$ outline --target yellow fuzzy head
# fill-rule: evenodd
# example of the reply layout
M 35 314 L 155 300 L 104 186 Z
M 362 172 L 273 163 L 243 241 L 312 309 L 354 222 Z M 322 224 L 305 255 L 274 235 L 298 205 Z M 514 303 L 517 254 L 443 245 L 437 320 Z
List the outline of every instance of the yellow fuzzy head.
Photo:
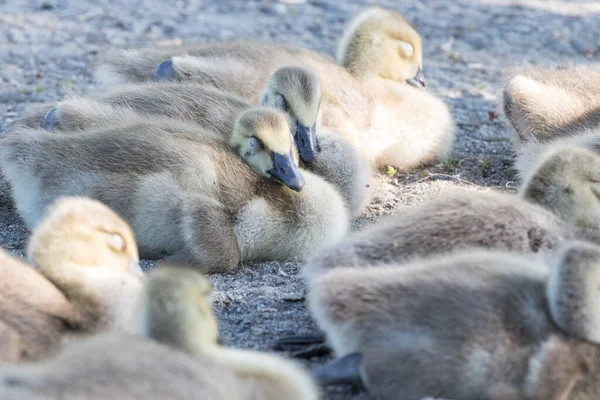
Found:
M 299 191 L 303 188 L 304 180 L 298 168 L 298 154 L 291 135 L 287 118 L 285 114 L 273 108 L 261 107 L 253 107 L 243 112 L 236 120 L 230 141 L 230 145 L 243 160 L 252 168 L 266 178 L 275 178 L 293 190 Z
M 348 25 L 338 47 L 338 61 L 351 73 L 361 79 L 377 76 L 382 78 L 424 86 L 424 79 L 422 73 L 423 64 L 422 45 L 422 40 L 419 34 L 409 21 L 397 12 L 380 8 L 370 8 L 355 17 Z
M 98 201 L 82 197 L 64 197 L 59 199 L 49 207 L 45 217 L 35 229 L 32 234 L 28 248 L 28 258 L 31 263 L 42 270 L 67 265 L 107 268 L 118 271 L 140 273 L 138 250 L 133 232 L 127 223 L 108 207 Z

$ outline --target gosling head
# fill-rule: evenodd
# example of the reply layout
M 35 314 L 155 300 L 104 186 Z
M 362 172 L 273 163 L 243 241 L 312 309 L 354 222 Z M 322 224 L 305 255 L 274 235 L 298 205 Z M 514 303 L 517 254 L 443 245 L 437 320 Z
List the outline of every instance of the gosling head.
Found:
M 304 68 L 298 67 L 283 67 L 274 72 L 269 78 L 261 95 L 261 104 L 279 109 L 288 114 L 292 133 L 301 159 L 305 162 L 311 162 L 314 158 L 316 152 L 320 151 L 317 138 L 317 131 L 320 120 L 320 112 L 321 96 L 320 81 L 316 75 Z
M 550 312 L 555 323 L 568 334 L 580 339 L 600 344 L 600 248 L 584 242 L 573 242 L 560 252 L 557 263 L 551 271 L 547 286 L 547 295 Z
M 212 311 L 211 304 L 212 287 L 209 281 L 196 270 L 188 267 L 162 266 L 151 271 L 148 275 L 141 298 L 141 306 L 140 333 L 144 336 L 183 350 L 196 354 L 218 344 L 219 335 L 217 321 Z
M 350 73 L 361 79 L 375 76 L 400 82 L 406 82 L 416 87 L 426 87 L 423 72 L 422 39 L 414 27 L 399 13 L 389 10 L 378 8 L 369 8 L 356 16 L 348 25 L 339 44 L 337 57 L 339 63 L 345 67 Z
M 107 268 L 118 271 L 132 272 L 137 275 L 142 275 L 139 263 L 138 251 L 133 233 L 128 224 L 109 208 L 98 201 L 82 197 L 63 197 L 54 202 L 49 208 L 45 217 L 32 233 L 28 248 L 28 258 L 30 263 L 38 267 L 42 273 L 50 269 L 66 265 Z
M 600 155 L 583 147 L 571 146 L 562 146 L 547 154 L 533 171 L 530 176 L 525 178 L 521 193 L 523 197 L 548 209 L 569 223 L 583 228 L 600 229 Z
M 285 114 L 277 110 L 264 107 L 254 107 L 243 112 L 236 120 L 230 141 L 230 145 L 245 162 L 265 177 L 277 179 L 294 191 L 300 191 L 304 185 L 304 179 L 298 167 L 297 157 L 290 133 L 289 124 Z

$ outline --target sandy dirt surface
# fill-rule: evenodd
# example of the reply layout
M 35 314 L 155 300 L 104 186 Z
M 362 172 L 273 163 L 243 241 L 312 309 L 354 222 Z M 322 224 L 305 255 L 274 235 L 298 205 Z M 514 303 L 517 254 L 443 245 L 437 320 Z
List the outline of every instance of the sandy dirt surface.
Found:
M 581 0 L 446 0 L 350 1 L 320 0 L 287 2 L 226 0 L 212 1 L 177 0 L 170 2 L 154 0 L 0 0 L 0 134 L 31 103 L 56 101 L 67 95 L 93 93 L 95 84 L 91 74 L 99 56 L 109 49 L 192 40 L 210 41 L 252 37 L 297 44 L 333 55 L 345 22 L 358 11 L 370 5 L 380 5 L 398 10 L 412 21 L 424 38 L 425 73 L 429 90 L 439 94 L 451 109 L 459 129 L 452 157 L 448 161 L 424 170 L 390 176 L 382 172 L 378 178 L 375 198 L 355 227 L 375 221 L 383 215 L 402 211 L 444 191 L 460 187 L 478 190 L 514 190 L 516 184 L 510 149 L 511 130 L 499 110 L 504 70 L 509 67 L 524 63 L 543 65 L 562 65 L 597 61 L 599 51 L 600 2 Z M 269 350 L 280 335 L 314 333 L 315 327 L 303 303 L 305 288 L 298 274 L 302 264 L 272 262 L 242 266 L 236 273 L 211 277 L 216 289 L 215 307 L 224 337 L 232 346 Z M 14 209 L 6 182 L 0 182 L 0 245 L 22 256 L 28 232 Z M 328 399 L 366 398 L 345 388 L 329 388 Z

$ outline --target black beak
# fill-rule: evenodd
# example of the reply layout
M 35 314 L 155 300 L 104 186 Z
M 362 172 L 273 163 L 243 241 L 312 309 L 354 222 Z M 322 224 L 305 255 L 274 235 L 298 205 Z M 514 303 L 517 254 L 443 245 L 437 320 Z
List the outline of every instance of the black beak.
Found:
M 227 344 L 221 335 L 220 334 L 217 338 L 217 344 L 222 346 Z
M 421 67 L 419 67 L 416 74 L 414 78 L 410 79 L 407 80 L 408 83 L 415 87 L 423 88 L 426 86 L 425 81 L 425 79 Z
M 291 152 L 286 155 L 282 155 L 277 153 L 273 153 L 273 158 L 274 168 L 268 171 L 272 176 L 280 181 L 291 189 L 298 192 L 301 191 L 304 185 L 304 179 L 295 163 Z
M 314 160 L 315 152 L 319 151 L 316 133 L 316 128 L 315 124 L 309 127 L 302 124 L 298 123 L 296 133 L 294 137 L 299 153 L 300 158 L 305 162 L 310 162 Z
M 171 60 L 163 61 L 157 68 L 155 72 L 155 80 L 159 82 L 170 82 L 176 80 L 176 73 Z

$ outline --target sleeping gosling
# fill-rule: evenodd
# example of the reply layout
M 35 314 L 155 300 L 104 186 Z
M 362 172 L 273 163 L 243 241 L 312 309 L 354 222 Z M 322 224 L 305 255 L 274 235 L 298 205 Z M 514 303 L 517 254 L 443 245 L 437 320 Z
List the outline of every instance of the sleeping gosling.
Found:
M 304 259 L 345 236 L 350 222 L 348 211 L 338 191 L 325 181 L 307 171 L 300 172 L 286 117 L 276 109 L 252 108 L 238 116 L 229 145 L 211 137 L 210 133 L 198 134 L 199 126 L 174 120 L 149 118 L 144 122 L 115 124 L 76 135 L 25 129 L 12 131 L 0 141 L 0 164 L 11 185 L 16 205 L 28 226 L 35 226 L 46 205 L 56 197 L 69 193 L 89 196 L 105 203 L 130 223 L 135 233 L 142 257 L 154 259 L 163 258 L 172 263 L 191 264 L 208 271 L 225 271 L 233 269 L 242 261 Z
M 49 111 L 45 108 L 35 107 L 21 119 L 38 127 L 41 120 L 44 129 L 65 132 L 75 132 L 118 122 L 144 122 L 148 116 L 166 116 L 197 123 L 204 128 L 198 134 L 219 132 L 225 141 L 230 140 L 236 115 L 252 106 L 238 97 L 198 83 L 184 83 L 144 84 L 120 87 L 105 94 L 90 98 L 74 98 L 60 102 Z M 331 184 L 342 194 L 352 217 L 359 217 L 370 198 L 372 171 L 366 158 L 349 142 L 330 130 L 320 128 L 320 85 L 316 76 L 303 68 L 293 67 L 282 67 L 270 77 L 261 97 L 263 105 L 276 107 L 287 113 L 302 167 L 322 177 Z M 33 117 L 32 113 L 37 113 L 37 118 Z M 18 121 L 15 125 L 24 125 Z
M 329 57 L 312 51 L 292 46 L 255 41 L 242 41 L 206 44 L 193 44 L 177 48 L 130 50 L 109 54 L 101 73 L 107 82 L 143 82 L 157 79 L 161 81 L 194 81 L 237 93 L 248 101 L 255 101 L 272 71 L 284 66 L 295 65 L 311 70 L 321 81 L 323 126 L 340 134 L 368 157 L 370 163 L 378 169 L 390 165 L 400 170 L 408 170 L 433 163 L 448 153 L 454 139 L 455 127 L 446 105 L 432 94 L 402 82 L 402 76 L 411 81 L 424 81 L 419 71 L 420 46 L 413 42 L 414 31 L 393 11 L 380 10 L 368 12 L 351 24 L 350 30 L 363 39 L 356 41 L 352 39 L 352 33 L 348 33 L 341 44 L 353 47 L 352 55 L 368 54 L 379 60 L 385 59 L 390 62 L 389 68 L 373 63 L 375 71 L 364 73 L 362 77 L 357 77 Z M 366 45 L 370 42 L 364 39 L 368 32 L 379 38 L 383 33 L 379 30 L 369 30 L 378 25 L 382 18 L 387 21 L 385 34 L 389 36 L 382 47 L 362 49 L 356 46 Z M 395 48 L 401 56 L 392 57 Z M 387 52 L 383 58 L 377 51 Z M 392 75 L 391 70 L 404 72 Z M 407 58 L 409 50 L 413 55 Z
M 498 252 L 469 251 L 400 265 L 392 264 L 375 268 L 337 268 L 318 277 L 309 286 L 309 304 L 319 326 L 324 329 L 338 359 L 316 372 L 322 383 L 360 382 L 378 399 L 419 400 L 427 396 L 466 400 L 591 400 L 600 397 L 600 385 L 597 380 L 600 366 L 600 341 L 597 305 L 600 300 L 600 248 L 584 243 L 573 243 L 561 252 L 554 268 L 521 255 Z
M 551 258 L 559 247 L 567 240 L 578 238 L 600 243 L 600 202 L 597 185 L 600 180 L 600 155 L 581 147 L 564 146 L 549 154 L 539 162 L 533 172 L 526 178 L 518 196 L 491 191 L 486 193 L 458 190 L 441 196 L 354 234 L 339 243 L 324 250 L 310 260 L 305 269 L 307 276 L 314 276 L 322 271 L 342 265 L 347 266 L 378 265 L 401 262 L 414 258 L 449 252 L 454 249 L 478 247 L 527 253 L 538 253 Z
M 54 352 L 65 341 L 99 331 L 110 331 L 130 332 L 135 328 L 133 318 L 136 300 L 142 285 L 142 275 L 138 262 L 137 247 L 131 230 L 126 223 L 107 207 L 94 200 L 82 198 L 61 198 L 52 204 L 43 220 L 34 230 L 28 246 L 28 258 L 34 268 L 7 254 L 0 252 L 0 268 L 3 278 L 0 284 L 0 329 L 3 339 L 13 344 L 0 347 L 0 360 L 9 362 L 28 361 L 42 358 Z
M 185 121 L 195 122 L 211 131 L 221 132 L 226 139 L 230 136 L 236 115 L 258 102 L 265 106 L 278 108 L 289 115 L 289 122 L 301 159 L 305 162 L 312 161 L 318 149 L 317 131 L 320 124 L 320 84 L 318 78 L 311 72 L 301 67 L 287 66 L 278 69 L 268 77 L 259 99 L 249 102 L 238 96 L 236 91 L 195 82 L 175 82 L 160 84 L 151 83 L 119 86 L 105 93 L 90 97 L 76 97 L 58 103 L 50 110 L 45 107 L 32 107 L 32 111 L 26 113 L 13 125 L 23 125 L 35 128 L 41 127 L 49 131 L 57 130 L 74 132 L 87 129 L 91 127 L 136 117 L 130 115 L 132 111 L 146 115 L 171 117 Z
M 274 356 L 252 351 L 225 348 L 217 345 L 218 327 L 210 305 L 210 285 L 206 279 L 191 269 L 165 266 L 150 272 L 139 305 L 139 336 L 101 336 L 74 344 L 45 362 L 15 367 L 0 367 L 0 396 L 3 400 L 60 398 L 67 400 L 84 398 L 89 399 L 123 398 L 132 399 L 165 398 L 179 400 L 194 398 L 218 399 L 297 400 L 315 400 L 319 398 L 317 387 L 305 371 L 291 362 Z

